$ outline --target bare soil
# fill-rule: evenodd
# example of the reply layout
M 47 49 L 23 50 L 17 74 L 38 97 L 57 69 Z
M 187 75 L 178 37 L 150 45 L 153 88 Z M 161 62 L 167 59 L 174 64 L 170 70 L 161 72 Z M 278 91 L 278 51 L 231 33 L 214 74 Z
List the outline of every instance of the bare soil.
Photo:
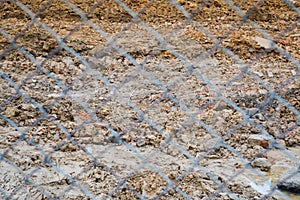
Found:
M 285 194 L 275 188 L 276 184 L 290 175 L 299 173 L 300 129 L 300 94 L 299 63 L 300 35 L 299 14 L 280 0 L 256 1 L 233 1 L 234 6 L 219 0 L 177 1 L 190 15 L 190 20 L 178 8 L 167 1 L 123 1 L 138 17 L 140 22 L 115 1 L 70 1 L 85 14 L 88 24 L 71 6 L 59 1 L 20 1 L 38 17 L 34 20 L 18 5 L 9 1 L 0 1 L 0 146 L 1 150 L 0 169 L 0 190 L 3 198 L 14 199 L 201 199 L 276 199 L 299 198 L 299 195 Z M 249 135 L 268 135 L 274 140 L 271 148 L 249 143 Z M 272 166 L 268 172 L 249 164 L 257 158 L 265 158 Z M 272 38 L 277 47 L 267 48 L 256 39 L 265 37 L 258 27 Z M 43 24 L 50 28 L 63 40 L 59 43 Z M 233 7 L 237 6 L 247 15 L 242 17 Z M 295 8 L 299 11 L 300 1 L 293 1 Z M 73 53 L 62 46 L 62 42 L 68 47 L 74 49 Z

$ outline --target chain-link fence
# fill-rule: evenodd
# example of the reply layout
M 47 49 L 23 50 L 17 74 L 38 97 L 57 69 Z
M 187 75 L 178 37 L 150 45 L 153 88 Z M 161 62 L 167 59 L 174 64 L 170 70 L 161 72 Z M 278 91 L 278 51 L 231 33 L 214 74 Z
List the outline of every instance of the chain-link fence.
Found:
M 0 5 L 0 142 L 0 185 L 1 199 L 299 199 L 300 189 L 300 81 L 299 77 L 300 67 L 300 2 L 289 0 L 255 0 L 251 1 L 223 0 L 139 0 L 111 0 L 11 1 L 1 0 Z

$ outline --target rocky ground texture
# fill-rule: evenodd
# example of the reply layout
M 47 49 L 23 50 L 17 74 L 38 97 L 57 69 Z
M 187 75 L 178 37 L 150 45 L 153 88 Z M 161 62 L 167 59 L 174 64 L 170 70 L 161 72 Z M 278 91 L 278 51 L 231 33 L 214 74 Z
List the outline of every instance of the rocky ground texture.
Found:
M 300 84 L 299 71 L 300 50 L 299 1 L 288 1 L 290 5 L 278 0 L 252 1 L 232 1 L 209 0 L 189 1 L 185 0 L 171 1 L 123 1 L 127 8 L 118 1 L 19 1 L 38 16 L 33 20 L 18 2 L 0 1 L 0 150 L 0 186 L 2 198 L 17 199 L 223 199 L 299 199 L 300 187 L 299 163 L 300 147 Z M 177 8 L 183 8 L 190 14 L 188 18 Z M 59 42 L 47 27 L 63 39 Z M 85 15 L 80 15 L 72 6 L 79 8 Z M 132 16 L 131 10 L 138 15 L 138 19 Z M 263 32 L 273 38 L 273 43 Z M 239 12 L 246 14 L 243 18 Z

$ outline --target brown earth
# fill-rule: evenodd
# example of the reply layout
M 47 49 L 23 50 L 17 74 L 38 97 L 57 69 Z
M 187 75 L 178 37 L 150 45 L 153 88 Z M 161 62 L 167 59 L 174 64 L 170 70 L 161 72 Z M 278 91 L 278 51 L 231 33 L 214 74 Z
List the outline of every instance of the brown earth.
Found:
M 265 157 L 277 169 L 278 165 L 291 170 L 299 165 L 299 117 L 300 106 L 299 51 L 300 47 L 299 16 L 293 9 L 279 0 L 259 1 L 233 1 L 246 15 L 243 19 L 232 6 L 218 0 L 196 1 L 177 1 L 191 15 L 189 20 L 173 5 L 166 1 L 124 1 L 138 16 L 141 21 L 137 21 L 115 1 L 71 1 L 81 10 L 87 19 L 99 27 L 137 62 L 111 48 L 105 37 L 87 23 L 68 5 L 59 1 L 20 1 L 37 15 L 37 20 L 45 24 L 63 39 L 64 43 L 85 58 L 92 68 L 88 69 L 79 58 L 62 48 L 54 37 L 17 5 L 9 1 L 0 1 L 0 74 L 0 116 L 7 116 L 12 122 L 0 117 L 1 173 L 0 188 L 8 196 L 14 199 L 30 198 L 37 199 L 58 197 L 64 199 L 92 198 L 131 199 L 135 198 L 184 199 L 188 197 L 195 199 L 244 199 L 279 198 L 280 193 L 276 190 L 268 195 L 263 194 L 253 188 L 253 182 L 259 182 L 255 175 L 267 181 L 268 175 L 256 168 L 250 168 L 247 164 L 258 157 Z M 278 158 L 273 156 L 283 152 L 275 148 L 266 149 L 258 145 L 254 146 L 248 142 L 249 134 L 263 134 L 265 129 L 288 153 L 284 153 Z M 256 40 L 264 37 L 254 24 L 274 39 L 277 46 L 288 52 L 295 62 L 277 48 L 265 48 L 266 44 Z M 10 40 L 44 64 L 42 69 L 10 43 Z M 149 32 L 149 28 L 160 34 L 169 45 L 164 46 Z M 249 120 L 236 106 L 250 113 L 255 111 Z M 37 107 L 37 103 L 45 108 L 46 118 Z M 186 57 L 186 62 L 177 58 L 176 53 Z M 20 86 L 20 90 L 16 90 L 9 80 Z M 299 9 L 300 3 L 295 0 L 294 5 Z M 24 182 L 25 175 L 29 177 L 29 182 Z M 219 144 L 217 138 L 221 138 L 224 144 Z M 271 90 L 275 91 L 275 98 L 271 96 Z M 149 26 L 147 31 L 142 22 Z M 3 36 L 3 30 L 10 38 Z M 83 108 L 83 102 L 89 109 Z M 20 129 L 15 131 L 17 125 Z

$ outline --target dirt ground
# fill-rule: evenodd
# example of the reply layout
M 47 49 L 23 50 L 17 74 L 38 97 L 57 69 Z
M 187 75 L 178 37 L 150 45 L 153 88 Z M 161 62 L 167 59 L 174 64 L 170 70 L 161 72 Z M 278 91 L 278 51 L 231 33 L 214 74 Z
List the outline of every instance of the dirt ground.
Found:
M 280 190 L 276 186 L 291 176 L 295 177 L 292 184 L 300 182 L 299 168 L 300 142 L 300 53 L 299 1 L 292 1 L 292 7 L 279 0 L 251 1 L 233 1 L 232 6 L 221 0 L 177 0 L 177 6 L 170 1 L 123 1 L 126 7 L 116 1 L 36 1 L 21 1 L 22 5 L 11 1 L 0 1 L 0 146 L 0 191 L 3 199 L 299 199 L 299 195 Z M 252 143 L 249 138 L 260 135 L 270 137 L 271 145 Z M 38 17 L 34 20 L 22 9 L 23 4 Z M 184 8 L 189 14 L 189 18 L 177 8 Z M 263 166 L 253 163 L 257 160 L 263 160 Z M 236 7 L 247 15 L 242 17 Z M 47 32 L 47 27 L 58 35 Z M 274 39 L 272 44 L 265 34 Z M 81 10 L 82 16 L 72 6 Z M 59 43 L 56 36 L 62 39 Z

